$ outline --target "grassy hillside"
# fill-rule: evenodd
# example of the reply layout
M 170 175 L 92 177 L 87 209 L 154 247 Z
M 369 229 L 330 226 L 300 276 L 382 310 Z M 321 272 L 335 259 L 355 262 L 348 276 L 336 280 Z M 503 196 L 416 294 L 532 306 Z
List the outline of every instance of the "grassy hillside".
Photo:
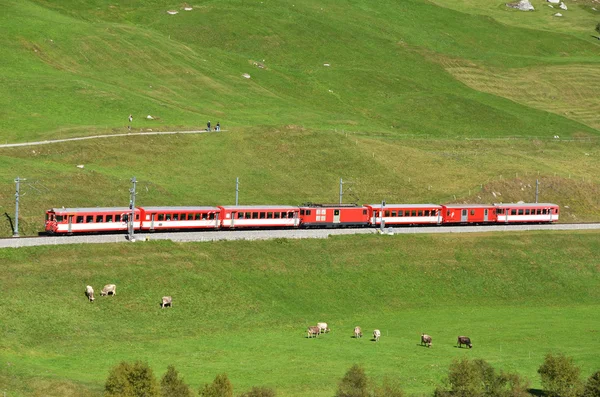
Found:
M 497 368 L 516 371 L 532 380 L 533 387 L 540 387 L 536 372 L 547 352 L 561 352 L 573 357 L 586 377 L 598 368 L 597 314 L 600 285 L 598 232 L 568 234 L 563 232 L 506 235 L 345 237 L 319 241 L 222 242 L 213 244 L 177 244 L 162 242 L 122 245 L 47 247 L 0 251 L 4 270 L 0 275 L 3 298 L 0 303 L 2 363 L 0 381 L 12 397 L 47 390 L 64 390 L 63 395 L 90 395 L 100 390 L 110 368 L 121 360 L 146 359 L 159 375 L 172 363 L 195 389 L 218 373 L 227 372 L 239 393 L 255 384 L 276 387 L 280 396 L 331 396 L 340 377 L 352 363 L 361 363 L 376 380 L 388 375 L 398 379 L 409 393 L 429 393 L 441 379 L 453 357 L 485 358 Z M 86 283 L 97 290 L 107 283 L 117 283 L 117 295 L 89 303 L 83 294 Z M 304 328 L 319 321 L 329 321 L 333 332 L 314 341 L 304 338 Z M 378 327 L 384 332 L 380 344 L 351 338 L 353 326 L 360 325 L 368 332 Z M 453 347 L 458 334 L 470 335 L 474 344 L 472 351 Z M 428 350 L 417 346 L 422 331 L 434 335 L 434 347 Z M 159 301 L 162 295 L 173 295 L 174 308 L 160 310 Z

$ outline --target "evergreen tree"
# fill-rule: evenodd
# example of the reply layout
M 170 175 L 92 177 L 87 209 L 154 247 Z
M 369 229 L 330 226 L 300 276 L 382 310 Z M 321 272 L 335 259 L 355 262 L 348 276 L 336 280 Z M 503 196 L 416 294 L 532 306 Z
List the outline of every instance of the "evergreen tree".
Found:
M 580 369 L 573 363 L 573 359 L 565 356 L 561 354 L 557 355 L 547 354 L 544 361 L 538 370 L 541 377 L 541 381 L 544 389 L 550 397 L 576 397 L 580 395 L 582 390 L 582 385 L 580 379 Z
M 151 368 L 145 363 L 138 361 L 133 364 L 122 362 L 111 370 L 105 384 L 105 397 L 159 397 L 159 387 Z
M 598 371 L 588 378 L 584 388 L 583 397 L 600 397 L 600 371 Z
M 242 394 L 238 397 L 274 397 L 276 396 L 276 392 L 272 389 L 267 387 L 253 387 L 250 391 Z
M 340 382 L 335 397 L 369 397 L 368 388 L 368 381 L 363 368 L 355 364 L 347 372 Z
M 221 374 L 216 376 L 215 380 L 210 384 L 205 384 L 204 387 L 200 388 L 199 393 L 199 397 L 233 397 L 233 387 L 226 374 Z
M 161 389 L 161 397 L 192 397 L 192 393 L 188 385 L 184 383 L 183 379 L 179 378 L 179 374 L 172 365 L 167 368 L 167 372 L 163 376 L 160 383 Z

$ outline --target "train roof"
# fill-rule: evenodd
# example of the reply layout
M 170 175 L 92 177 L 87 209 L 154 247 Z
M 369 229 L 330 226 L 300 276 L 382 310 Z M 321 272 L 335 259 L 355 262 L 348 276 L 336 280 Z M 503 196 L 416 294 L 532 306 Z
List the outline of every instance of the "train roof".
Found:
M 493 208 L 496 206 L 493 204 L 445 204 L 444 207 L 449 208 Z
M 154 207 L 138 207 L 141 209 L 148 211 L 212 211 L 218 211 L 219 209 L 218 207 L 206 206 L 197 206 L 199 207 L 193 206 L 158 206 Z
M 402 209 L 423 208 L 431 208 L 440 209 L 442 205 L 434 204 L 389 204 L 385 203 L 384 209 L 402 208 Z M 382 207 L 381 203 L 377 204 L 369 204 L 365 206 L 368 206 L 376 209 L 380 209 Z
M 75 213 L 84 212 L 88 213 L 93 212 L 125 212 L 132 211 L 127 207 L 84 207 L 80 208 L 53 208 L 48 211 L 59 213 Z
M 228 210 L 298 210 L 299 207 L 283 205 L 251 205 L 247 206 L 237 205 L 239 206 L 232 205 L 234 206 L 218 206 L 221 208 Z
M 558 206 L 557 204 L 549 203 L 498 203 L 493 205 L 500 207 L 507 206 L 522 206 L 533 207 L 540 206 L 538 207 Z

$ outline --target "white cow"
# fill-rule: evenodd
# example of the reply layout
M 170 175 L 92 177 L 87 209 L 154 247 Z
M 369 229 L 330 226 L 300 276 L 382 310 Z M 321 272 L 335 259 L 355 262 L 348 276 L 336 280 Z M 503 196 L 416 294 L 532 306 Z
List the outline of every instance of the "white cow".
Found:
M 166 297 L 162 297 L 161 309 L 167 306 L 173 307 L 172 306 L 172 297 L 170 296 L 164 296 Z
M 377 342 L 379 341 L 381 334 L 380 330 L 379 329 L 375 329 L 373 332 L 373 339 Z
M 324 322 L 318 322 L 316 326 L 320 328 L 321 333 L 326 333 L 330 331 L 329 327 L 328 329 L 328 324 Z
M 112 284 L 109 284 L 104 286 L 101 292 L 101 296 L 106 296 L 112 294 L 112 295 L 116 295 L 116 285 Z
M 362 337 L 362 331 L 360 327 L 358 326 L 357 325 L 354 329 L 354 336 L 355 338 L 359 338 Z
M 88 285 L 86 288 L 85 293 L 91 303 L 92 302 L 94 301 L 94 291 L 92 287 Z

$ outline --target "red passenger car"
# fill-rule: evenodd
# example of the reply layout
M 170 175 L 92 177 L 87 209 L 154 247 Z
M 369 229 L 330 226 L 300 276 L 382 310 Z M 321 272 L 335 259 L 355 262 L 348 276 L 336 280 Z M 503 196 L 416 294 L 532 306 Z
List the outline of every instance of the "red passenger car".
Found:
M 516 204 L 496 204 L 497 212 L 497 222 L 506 224 L 515 223 L 550 223 L 558 221 L 559 217 L 559 205 L 548 203 L 518 203 Z
M 54 208 L 46 211 L 45 229 L 47 233 L 52 234 L 88 233 L 99 232 L 120 232 L 127 231 L 128 227 L 128 218 L 131 213 L 130 209 L 126 207 L 114 207 L 102 208 L 98 207 L 96 208 Z M 134 229 L 139 231 L 140 223 L 140 210 L 136 208 L 134 211 L 135 216 Z
M 370 216 L 370 224 L 373 226 L 380 226 L 383 219 L 384 226 L 403 225 L 436 225 L 442 223 L 442 206 L 433 204 L 385 204 L 382 211 L 382 204 L 372 204 L 365 207 L 369 208 Z
M 337 205 L 311 204 L 300 207 L 300 215 L 302 227 L 360 227 L 369 225 L 369 210 L 367 207 L 352 205 Z
M 462 204 L 450 204 L 446 205 L 443 205 L 443 224 L 473 224 L 496 223 L 496 209 L 494 205 Z
M 175 230 L 180 229 L 219 229 L 219 225 L 221 209 L 217 207 L 197 207 L 190 206 L 186 207 L 143 207 L 139 208 L 142 213 L 142 221 L 141 230 L 146 231 Z
M 275 206 L 260 205 L 258 206 L 222 206 L 218 207 L 221 211 L 221 226 L 224 229 L 257 228 L 289 228 L 298 227 L 300 223 L 298 207 L 274 205 Z

